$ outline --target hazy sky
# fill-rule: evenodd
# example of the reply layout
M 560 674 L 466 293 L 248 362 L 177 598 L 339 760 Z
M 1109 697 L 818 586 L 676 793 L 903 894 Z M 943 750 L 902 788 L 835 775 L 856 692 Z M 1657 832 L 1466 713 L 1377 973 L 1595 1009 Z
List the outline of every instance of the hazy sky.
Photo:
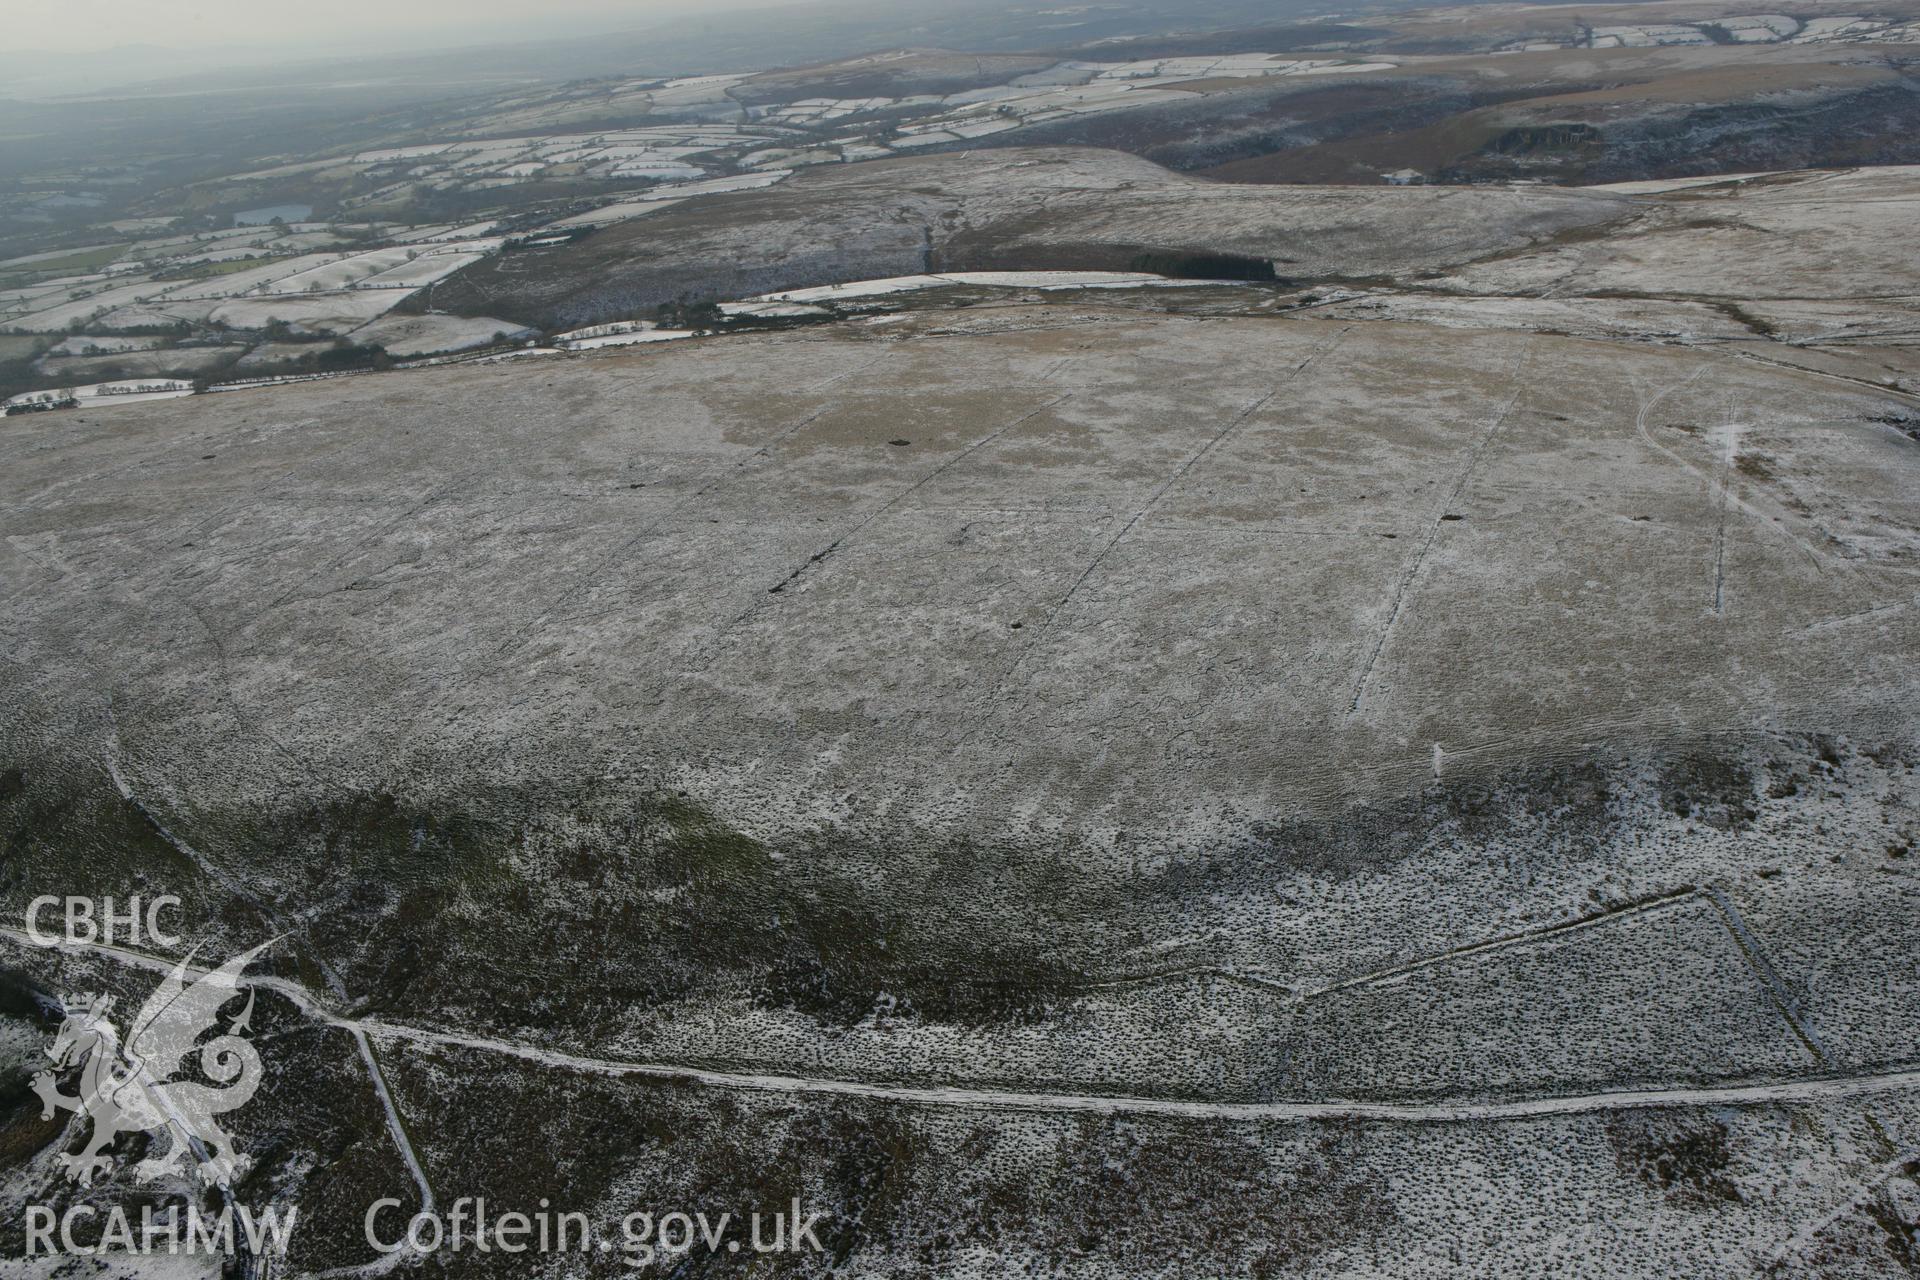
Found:
M 318 0 L 315 4 L 278 0 L 29 0 L 11 5 L 0 25 L 6 44 L 17 50 L 100 52 L 127 45 L 160 45 L 174 48 L 310 46 L 317 52 L 344 47 L 384 47 L 395 53 L 426 51 L 382 43 L 383 33 L 395 38 L 431 36 L 440 47 L 510 38 L 517 35 L 563 38 L 587 32 L 641 28 L 663 19 L 718 11 L 804 3 L 808 0 Z

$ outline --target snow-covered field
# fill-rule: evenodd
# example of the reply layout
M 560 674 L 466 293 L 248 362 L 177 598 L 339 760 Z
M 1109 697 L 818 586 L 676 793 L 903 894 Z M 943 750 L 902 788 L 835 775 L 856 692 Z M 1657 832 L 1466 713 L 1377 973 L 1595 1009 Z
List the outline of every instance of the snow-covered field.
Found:
M 105 378 L 135 379 L 198 375 L 223 368 L 246 348 L 240 343 L 210 344 L 203 343 L 189 346 L 137 350 L 93 356 L 44 356 L 34 366 L 43 376 L 77 384 L 93 382 Z
M 1617 192 L 1623 194 L 1654 194 L 1703 186 L 1741 183 L 1762 175 L 1742 174 L 1725 174 L 1693 177 L 1658 179 L 1597 185 L 1587 189 Z
M 10 398 L 4 403 L 7 407 L 72 400 L 84 407 L 102 407 L 188 396 L 193 394 L 193 385 L 188 382 L 166 379 L 141 379 L 99 383 L 62 389 L 27 393 Z
M 431 254 L 402 262 L 359 281 L 359 288 L 416 288 L 444 278 L 488 256 L 486 251 L 465 250 Z
M 720 312 L 730 317 L 753 318 L 796 318 L 825 316 L 833 314 L 825 308 L 800 303 L 767 301 L 720 303 Z
M 397 177 L 449 189 L 509 185 L 561 176 L 606 180 L 663 181 L 698 179 L 717 170 L 719 153 L 756 149 L 778 141 L 778 131 L 731 125 L 663 125 L 584 133 L 523 134 L 515 136 L 463 138 L 404 147 L 370 149 L 342 156 L 332 163 L 370 183 L 383 184 Z M 272 177 L 281 171 L 271 170 L 238 176 L 243 179 Z
M 240 329 L 258 329 L 276 320 L 311 331 L 345 333 L 391 310 L 415 291 L 397 288 L 234 299 L 217 304 L 210 314 L 211 321 Z
M 531 331 L 510 322 L 487 317 L 461 317 L 442 315 L 387 316 L 353 331 L 349 336 L 352 342 L 381 346 L 395 357 L 406 358 L 465 350 L 491 345 L 501 334 L 511 340 L 525 335 Z
M 394 242 L 401 244 L 415 244 L 479 238 L 495 230 L 500 224 L 494 221 L 483 221 L 461 226 L 446 225 L 419 227 L 394 235 Z
M 277 319 L 336 331 L 357 326 L 385 312 L 422 286 L 443 279 L 501 249 L 504 237 L 450 239 L 451 228 L 431 228 L 427 242 L 396 245 L 354 253 L 315 252 L 269 257 L 256 266 L 200 279 L 160 281 L 144 275 L 122 284 L 123 276 L 96 276 L 66 285 L 58 280 L 0 294 L 0 330 L 31 333 L 60 332 L 78 322 L 111 330 L 218 322 L 246 329 Z M 186 258 L 265 252 L 235 247 L 200 251 L 191 240 L 176 247 L 187 249 Z
M 103 335 L 99 336 L 75 335 L 64 339 L 48 350 L 48 355 L 67 356 L 83 356 L 145 350 L 159 345 L 164 339 L 150 336 L 121 336 Z
M 99 290 L 79 296 L 80 291 L 68 295 L 68 299 L 43 309 L 20 315 L 7 317 L 0 325 L 0 329 L 18 332 L 59 332 L 78 322 L 85 323 L 125 305 L 133 303 L 156 291 L 155 286 L 143 280 L 137 283 Z
M 1712 43 L 1711 38 L 1698 27 L 1681 25 L 1658 26 L 1602 27 L 1593 29 L 1589 46 L 1595 48 L 1640 48 L 1685 45 L 1706 45 Z
M 114 329 L 164 327 L 182 324 L 190 326 L 205 324 L 214 309 L 221 305 L 218 300 L 177 300 L 162 298 L 154 301 L 140 302 L 117 308 L 98 321 L 99 328 Z
M 776 185 L 791 176 L 793 171 L 787 167 L 693 182 L 661 185 L 629 199 L 561 219 L 549 224 L 554 230 L 607 225 L 657 212 L 694 197 L 757 190 Z
M 1217 57 L 1187 57 L 1115 63 L 1069 60 L 1043 71 L 1016 77 L 1006 84 L 967 90 L 940 97 L 831 99 L 813 98 L 758 110 L 764 119 L 786 124 L 812 126 L 841 119 L 913 107 L 936 106 L 946 109 L 900 126 L 898 138 L 875 141 L 893 150 L 913 150 L 988 136 L 1021 127 L 1096 112 L 1166 105 L 1165 99 L 1135 95 L 1136 90 L 1172 88 L 1203 81 L 1372 72 L 1391 69 L 1396 63 L 1345 59 L 1297 59 L 1260 52 Z
M 676 199 L 662 198 L 625 201 L 562 219 L 549 225 L 554 229 L 567 229 L 608 225 L 664 210 L 681 202 Z
M 1030 272 L 963 272 L 893 277 L 779 292 L 748 300 L 753 303 L 818 303 L 879 297 L 958 285 L 997 287 L 1013 289 L 1050 290 L 1161 287 L 1200 287 L 1218 285 L 1218 281 L 1178 279 L 1147 273 L 1038 271 Z
M 563 350 L 585 350 L 609 347 L 666 342 L 697 336 L 693 331 L 655 329 L 569 341 L 559 344 Z
M 174 300 L 211 299 L 235 297 L 258 291 L 269 291 L 280 281 L 312 271 L 342 260 L 343 255 L 331 253 L 316 253 L 275 259 L 259 267 L 174 286 L 150 287 L 145 291 L 154 296 Z
M 284 294 L 341 289 L 371 278 L 386 270 L 404 265 L 413 259 L 417 251 L 402 247 L 395 247 L 329 260 L 305 269 L 264 280 L 257 291 L 272 294 Z M 237 296 L 249 290 L 232 290 L 216 296 Z
M 1646 48 L 1716 44 L 1715 34 L 1739 44 L 1920 43 L 1920 25 L 1849 14 L 1802 19 L 1780 14 L 1760 14 L 1684 22 L 1605 26 L 1592 28 L 1584 44 L 1590 48 Z
M 561 334 L 555 340 L 555 346 L 563 350 L 585 350 L 605 347 L 669 341 L 695 336 L 692 331 L 665 329 L 647 321 L 625 321 L 587 327 Z

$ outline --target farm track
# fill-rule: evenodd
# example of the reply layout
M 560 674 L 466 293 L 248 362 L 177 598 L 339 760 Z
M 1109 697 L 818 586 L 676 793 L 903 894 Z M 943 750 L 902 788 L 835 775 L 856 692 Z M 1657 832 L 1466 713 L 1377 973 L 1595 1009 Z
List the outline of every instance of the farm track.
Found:
M 1504 1099 L 1457 1098 L 1417 1102 L 1372 1102 L 1355 1100 L 1228 1102 L 1144 1096 L 1045 1092 L 879 1082 L 802 1075 L 754 1073 L 590 1056 L 503 1039 L 345 1015 L 302 985 L 278 978 L 255 978 L 251 984 L 282 996 L 315 1021 L 373 1042 L 433 1049 L 458 1049 L 505 1057 L 553 1069 L 611 1078 L 653 1080 L 743 1092 L 839 1098 L 927 1107 L 1105 1115 L 1137 1115 L 1220 1122 L 1314 1122 L 1339 1120 L 1418 1124 L 1529 1120 L 1545 1117 L 1680 1107 L 1748 1107 L 1850 1100 L 1920 1090 L 1920 1059 L 1869 1070 L 1831 1071 L 1772 1081 L 1723 1085 L 1666 1085 Z M 170 973 L 179 962 L 117 945 L 90 944 L 74 948 L 134 969 Z M 1613 913 L 1628 914 L 1667 905 L 1693 894 L 1691 890 Z M 23 931 L 3 929 L 0 939 L 22 948 L 41 949 Z M 196 977 L 211 970 L 188 964 L 186 973 Z M 401 1146 L 414 1166 L 408 1143 Z

